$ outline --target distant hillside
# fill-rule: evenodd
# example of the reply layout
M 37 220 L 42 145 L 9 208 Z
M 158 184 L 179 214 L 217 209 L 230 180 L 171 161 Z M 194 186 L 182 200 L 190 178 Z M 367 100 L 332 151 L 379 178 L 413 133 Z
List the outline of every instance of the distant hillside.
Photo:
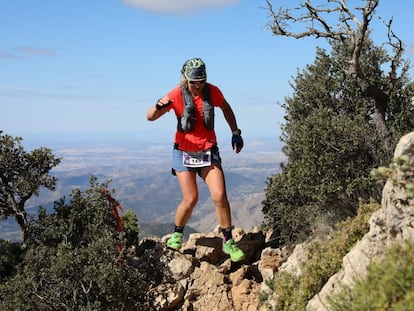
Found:
M 41 191 L 40 196 L 30 200 L 27 205 L 27 211 L 31 214 L 36 214 L 40 205 L 46 208 L 49 212 L 53 211 L 53 202 L 65 196 L 69 201 L 72 188 L 86 189 L 89 185 L 89 176 L 94 175 L 101 182 L 111 179 L 110 188 L 115 190 L 114 196 L 121 204 L 124 210 L 131 209 L 136 213 L 140 224 L 163 223 L 169 224 L 174 221 L 176 208 L 181 200 L 181 194 L 176 179 L 170 171 L 171 144 L 154 144 L 139 142 L 124 142 L 115 144 L 66 145 L 62 143 L 53 149 L 55 155 L 62 158 L 61 164 L 53 170 L 53 175 L 58 178 L 58 184 L 55 192 Z M 280 163 L 284 161 L 284 156 L 277 150 L 273 150 L 272 140 L 263 140 L 247 141 L 243 151 L 239 154 L 235 154 L 229 147 L 220 149 L 234 224 L 246 230 L 261 224 L 262 219 L 261 208 L 267 178 L 279 172 Z M 200 232 L 212 230 L 216 225 L 216 220 L 214 207 L 209 197 L 208 189 L 199 178 L 199 202 L 188 225 Z M 12 219 L 6 223 L 0 221 L 0 238 L 10 238 L 10 234 L 18 232 L 17 227 Z M 144 232 L 148 229 L 142 224 Z
M 254 227 L 262 224 L 263 218 L 261 202 L 264 200 L 265 196 L 263 192 L 259 193 L 241 195 L 237 198 L 230 197 L 230 201 L 232 214 L 232 221 L 233 225 L 246 231 L 250 230 Z M 207 198 L 204 203 L 198 205 L 193 213 L 193 215 L 189 222 L 189 225 L 197 229 L 198 232 L 206 232 L 213 231 L 218 224 L 216 218 L 214 206 Z
M 9 240 L 16 241 L 20 239 L 20 233 L 19 228 L 16 221 L 15 222 L 14 218 L 10 218 L 6 220 L 0 220 L 0 238 L 5 240 Z

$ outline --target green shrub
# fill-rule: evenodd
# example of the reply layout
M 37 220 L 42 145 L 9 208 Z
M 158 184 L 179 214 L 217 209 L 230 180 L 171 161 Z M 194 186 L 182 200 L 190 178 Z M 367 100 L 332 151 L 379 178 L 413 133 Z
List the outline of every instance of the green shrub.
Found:
M 17 271 L 17 266 L 21 263 L 23 255 L 23 251 L 21 243 L 16 242 L 12 242 L 4 240 L 0 240 L 0 283 L 5 282 L 9 278 L 13 276 Z
M 360 311 L 368 311 L 375 310 L 379 311 L 396 310 L 414 310 L 414 241 L 393 245 L 382 260 L 372 263 L 368 268 L 368 273 L 366 278 L 361 280 L 357 280 L 352 290 L 348 288 L 344 288 L 340 293 L 334 296 L 330 297 L 329 301 L 333 311 L 339 310 Z
M 124 225 L 125 235 L 126 247 L 137 246 L 138 246 L 139 242 L 139 231 L 138 220 L 136 215 L 134 211 L 129 209 L 125 211 L 124 218 Z
M 388 179 L 390 179 L 394 185 L 403 189 L 404 189 L 407 194 L 407 198 L 411 199 L 414 198 L 414 167 L 410 162 L 409 155 L 402 155 L 391 162 L 388 167 L 382 166 L 371 170 L 370 174 L 373 179 L 380 182 L 384 182 Z
M 330 277 L 340 270 L 343 258 L 355 244 L 359 240 L 367 233 L 369 229 L 368 220 L 372 213 L 381 206 L 373 201 L 365 204 L 360 203 L 357 216 L 353 218 L 350 218 L 343 222 L 339 223 L 331 235 L 324 238 L 315 239 L 309 244 L 307 249 L 308 259 L 302 263 L 301 268 L 302 273 L 298 277 L 285 272 L 280 272 L 275 276 L 273 285 L 274 293 L 272 297 L 276 297 L 276 305 L 274 310 L 279 311 L 291 311 L 304 310 L 308 301 L 316 294 L 318 293 Z M 262 300 L 266 301 L 266 297 L 262 297 Z
M 146 293 L 149 285 L 141 271 L 136 267 L 129 264 L 127 258 L 120 258 L 121 254 L 116 252 L 116 245 L 120 242 L 119 234 L 116 230 L 115 221 L 111 205 L 105 196 L 103 191 L 107 185 L 99 185 L 93 177 L 90 188 L 83 192 L 77 189 L 72 192 L 69 204 L 63 199 L 55 203 L 55 213 L 48 215 L 45 210 L 41 209 L 37 219 L 32 219 L 28 227 L 25 243 L 26 247 L 23 260 L 15 276 L 0 286 L 0 310 L 13 310 L 17 311 L 36 310 L 72 310 L 76 311 L 89 310 L 100 311 L 145 310 L 147 301 Z

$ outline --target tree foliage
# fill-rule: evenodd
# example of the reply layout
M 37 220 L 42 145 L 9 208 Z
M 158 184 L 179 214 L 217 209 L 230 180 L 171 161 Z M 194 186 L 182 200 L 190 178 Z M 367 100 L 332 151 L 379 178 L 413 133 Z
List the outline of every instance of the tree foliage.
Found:
M 33 196 L 38 196 L 41 186 L 54 191 L 57 179 L 49 174 L 51 170 L 60 163 L 60 159 L 56 158 L 48 148 L 39 148 L 27 153 L 21 144 L 22 138 L 5 135 L 0 130 L 0 217 L 7 218 L 10 216 L 14 217 L 20 228 L 22 237 L 24 240 L 27 223 L 27 214 L 25 210 L 25 203 Z
M 146 308 L 146 291 L 148 287 L 140 270 L 132 265 L 128 255 L 116 252 L 116 245 L 121 239 L 117 231 L 112 206 L 103 193 L 107 185 L 99 185 L 95 178 L 91 178 L 91 187 L 83 192 L 79 189 L 72 190 L 70 203 L 66 203 L 64 198 L 55 202 L 54 213 L 48 215 L 44 209 L 40 209 L 38 219 L 31 219 L 28 225 L 24 258 L 21 267 L 13 279 L 0 286 L 0 310 L 142 310 Z
M 0 283 L 4 282 L 15 275 L 17 271 L 19 265 L 22 261 L 23 254 L 24 252 L 22 248 L 20 243 L 2 240 L 0 240 Z
M 139 242 L 139 232 L 138 219 L 136 215 L 133 211 L 129 209 L 125 213 L 123 217 L 124 219 L 125 241 L 125 247 L 138 246 Z
M 288 158 L 287 164 L 282 167 L 282 173 L 268 179 L 263 209 L 266 225 L 273 228 L 283 243 L 309 236 L 318 218 L 333 223 L 346 217 L 356 215 L 359 198 L 367 201 L 371 198 L 379 199 L 380 190 L 368 176 L 371 169 L 389 162 L 398 139 L 403 135 L 414 128 L 414 111 L 411 100 L 413 92 L 406 73 L 407 63 L 402 61 L 398 56 L 391 57 L 383 47 L 376 46 L 369 38 L 369 31 L 364 28 L 359 28 L 354 32 L 350 31 L 347 19 L 342 19 L 348 32 L 344 32 L 338 37 L 330 37 L 331 53 L 317 48 L 315 62 L 297 74 L 292 84 L 294 92 L 282 105 L 286 112 L 281 138 L 285 145 L 283 150 Z M 355 46 L 357 37 L 361 40 L 358 54 L 356 71 L 350 70 L 350 63 L 355 55 Z M 391 74 L 384 71 L 385 66 L 391 62 L 392 66 Z M 401 75 L 397 78 L 398 65 L 402 66 Z M 371 12 L 376 6 L 367 8 L 364 14 Z M 316 9 L 311 6 L 310 1 L 306 1 L 309 10 Z M 364 22 L 369 22 L 370 18 L 365 15 Z M 325 27 L 325 31 L 334 31 L 329 27 Z M 340 1 L 328 1 L 335 4 Z M 371 6 L 374 1 L 367 1 Z M 284 11 L 285 17 L 290 15 Z

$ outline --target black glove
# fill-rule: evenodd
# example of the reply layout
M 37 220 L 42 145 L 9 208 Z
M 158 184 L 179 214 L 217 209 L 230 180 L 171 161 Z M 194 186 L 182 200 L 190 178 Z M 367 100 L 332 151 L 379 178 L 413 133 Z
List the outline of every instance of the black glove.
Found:
M 242 131 L 238 130 L 234 132 L 233 131 L 232 140 L 232 146 L 233 150 L 237 148 L 240 150 L 242 149 L 243 145 L 243 140 L 241 136 L 241 132 Z M 236 132 L 238 133 L 235 133 Z
M 173 101 L 169 100 L 167 104 L 161 105 L 159 104 L 159 100 L 158 100 L 155 106 L 157 110 L 162 110 L 162 109 L 167 107 L 171 104 L 172 104 Z

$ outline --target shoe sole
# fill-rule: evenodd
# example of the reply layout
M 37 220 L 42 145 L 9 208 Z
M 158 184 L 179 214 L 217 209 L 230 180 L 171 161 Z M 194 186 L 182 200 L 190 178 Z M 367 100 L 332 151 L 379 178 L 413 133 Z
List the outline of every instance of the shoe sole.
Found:
M 167 248 L 175 251 L 181 251 L 179 250 L 183 247 L 182 246 L 178 248 L 175 248 L 171 246 L 167 245 L 166 246 Z
M 236 260 L 233 260 L 230 255 L 231 254 L 227 253 L 224 249 L 222 249 L 223 253 L 229 256 L 232 262 L 237 262 L 241 261 L 247 257 L 245 256 L 244 256 Z
M 178 252 L 180 252 L 180 249 L 177 249 L 167 246 L 168 249 Z
M 231 259 L 231 256 L 230 258 L 232 262 L 239 262 L 245 259 L 245 256 L 241 258 L 236 260 Z

